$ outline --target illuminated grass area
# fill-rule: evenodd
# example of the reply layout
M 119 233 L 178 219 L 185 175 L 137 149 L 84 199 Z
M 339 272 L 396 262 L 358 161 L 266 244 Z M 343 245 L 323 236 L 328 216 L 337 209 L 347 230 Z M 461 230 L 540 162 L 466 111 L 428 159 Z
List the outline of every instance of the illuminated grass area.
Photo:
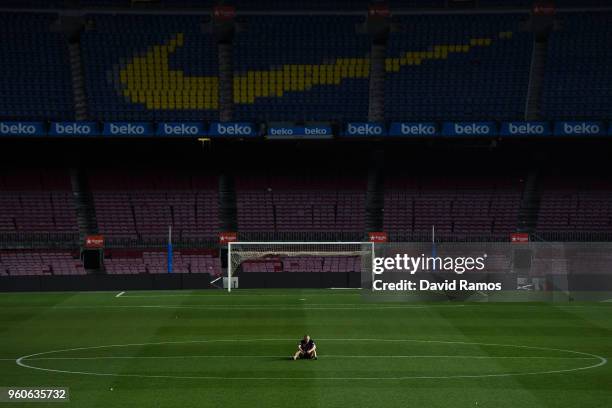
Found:
M 239 290 L 231 294 L 219 291 L 125 292 L 67 293 L 0 293 L 0 386 L 70 387 L 71 407 L 157 406 L 162 407 L 254 406 L 275 407 L 383 406 L 388 407 L 426 406 L 451 407 L 612 407 L 612 365 L 606 361 L 612 354 L 612 303 L 428 303 L 365 303 L 358 291 L 306 290 Z M 301 336 L 308 332 L 317 343 L 320 358 L 316 361 L 289 361 Z M 19 403 L 14 406 L 45 406 L 40 403 Z

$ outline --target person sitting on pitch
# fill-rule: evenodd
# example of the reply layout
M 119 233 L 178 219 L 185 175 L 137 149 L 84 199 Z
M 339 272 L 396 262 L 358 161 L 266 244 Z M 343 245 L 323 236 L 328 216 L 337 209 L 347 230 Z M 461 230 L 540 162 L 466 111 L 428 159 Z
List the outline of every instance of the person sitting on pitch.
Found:
M 317 359 L 316 346 L 315 342 L 311 339 L 309 335 L 304 335 L 303 339 L 302 339 L 298 345 L 298 349 L 294 355 L 292 360 L 297 360 L 298 358 L 307 359 Z

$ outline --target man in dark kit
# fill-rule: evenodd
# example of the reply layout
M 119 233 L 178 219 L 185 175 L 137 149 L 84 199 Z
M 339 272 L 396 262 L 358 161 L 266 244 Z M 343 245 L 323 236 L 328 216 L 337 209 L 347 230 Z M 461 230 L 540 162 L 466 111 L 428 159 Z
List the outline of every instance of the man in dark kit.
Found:
M 303 339 L 299 342 L 298 349 L 294 355 L 292 360 L 297 360 L 298 358 L 305 359 L 317 359 L 316 346 L 315 342 L 311 339 L 309 335 L 304 335 Z

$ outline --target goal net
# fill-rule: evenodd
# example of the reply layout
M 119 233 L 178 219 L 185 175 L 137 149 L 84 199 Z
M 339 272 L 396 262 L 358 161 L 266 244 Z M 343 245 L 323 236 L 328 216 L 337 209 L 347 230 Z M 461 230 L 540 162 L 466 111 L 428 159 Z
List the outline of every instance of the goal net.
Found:
M 228 245 L 227 289 L 231 292 L 233 279 L 242 274 L 252 272 L 356 272 L 371 271 L 373 259 L 374 244 L 369 242 L 231 242 Z

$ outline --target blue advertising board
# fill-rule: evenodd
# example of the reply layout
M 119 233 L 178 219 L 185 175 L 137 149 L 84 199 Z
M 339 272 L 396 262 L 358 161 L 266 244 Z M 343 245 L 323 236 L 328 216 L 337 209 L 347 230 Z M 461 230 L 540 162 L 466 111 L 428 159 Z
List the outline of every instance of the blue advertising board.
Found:
M 49 133 L 50 136 L 96 136 L 100 134 L 98 130 L 96 122 L 76 122 L 53 122 L 50 124 Z
M 211 137 L 236 137 L 240 138 L 247 137 L 255 137 L 259 136 L 256 126 L 252 123 L 244 122 L 214 122 L 210 124 L 209 135 Z
M 345 125 L 345 128 L 343 134 L 344 136 L 367 137 L 372 137 L 387 136 L 387 131 L 385 125 L 380 123 L 368 122 L 350 122 Z
M 555 127 L 554 132 L 555 136 L 602 136 L 606 135 L 606 128 L 602 122 L 594 121 L 561 121 L 555 123 Z
M 436 122 L 391 122 L 388 129 L 384 123 L 366 122 L 346 122 L 340 135 L 346 137 L 375 138 L 382 137 L 435 137 L 439 136 L 458 137 L 522 137 L 541 136 L 594 137 L 612 135 L 612 124 L 601 121 L 558 121 L 553 123 L 545 121 L 512 121 L 499 123 L 491 121 L 482 122 L 444 122 L 441 127 Z M 250 122 L 212 122 L 208 130 L 204 122 L 160 122 L 156 124 L 148 122 L 104 122 L 100 130 L 98 123 L 90 121 L 50 122 L 47 130 L 47 123 L 39 121 L 0 121 L 0 136 L 14 137 L 41 136 L 64 137 L 85 137 L 92 136 L 119 137 L 184 137 L 241 138 L 255 138 L 262 135 L 259 126 Z M 331 123 L 318 123 L 296 124 L 292 122 L 273 122 L 267 124 L 266 139 L 330 139 L 334 137 Z
M 0 136 L 42 136 L 46 135 L 45 127 L 43 122 L 17 121 L 0 121 Z
M 389 136 L 400 137 L 420 137 L 439 136 L 439 130 L 437 124 L 432 122 L 394 122 L 390 124 L 389 132 Z
M 477 137 L 496 136 L 497 134 L 496 126 L 495 122 L 443 122 L 442 135 L 445 136 L 458 136 Z
M 539 121 L 528 121 L 520 122 L 503 122 L 501 125 L 500 136 L 551 136 L 551 128 L 549 122 Z
M 203 123 L 199 122 L 159 122 L 157 125 L 157 130 L 156 134 L 159 136 L 174 137 L 195 137 L 206 136 L 207 132 L 205 127 Z
M 154 132 L 152 124 L 147 122 L 104 122 L 104 128 L 103 132 L 104 136 L 125 136 L 134 137 L 153 136 Z
M 280 140 L 287 139 L 331 139 L 333 135 L 331 126 L 323 124 L 319 125 L 303 125 L 281 124 L 270 123 L 267 128 L 266 137 L 268 139 Z

